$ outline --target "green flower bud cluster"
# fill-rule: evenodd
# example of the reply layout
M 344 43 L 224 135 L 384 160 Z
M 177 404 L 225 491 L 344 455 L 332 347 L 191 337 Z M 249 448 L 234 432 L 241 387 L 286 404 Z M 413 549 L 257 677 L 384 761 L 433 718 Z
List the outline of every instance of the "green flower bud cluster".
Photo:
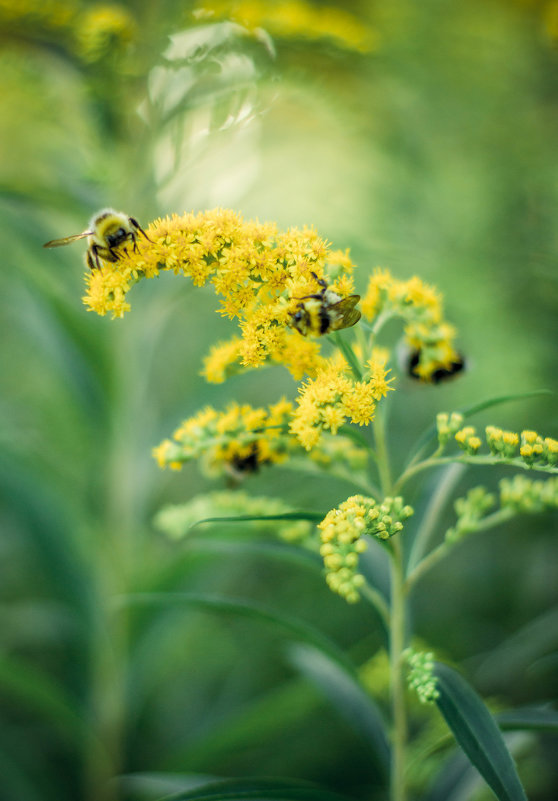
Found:
M 357 572 L 359 556 L 368 546 L 363 536 L 370 535 L 385 540 L 402 530 L 404 520 L 414 513 L 412 508 L 403 504 L 402 497 L 386 498 L 380 505 L 372 498 L 359 495 L 350 497 L 336 508 L 330 510 L 322 522 L 318 526 L 321 532 L 322 545 L 320 551 L 323 558 L 326 571 L 326 580 L 331 589 L 341 595 L 351 604 L 359 600 L 359 589 L 365 582 L 364 576 Z
M 434 675 L 434 655 L 430 652 L 414 651 L 410 648 L 403 652 L 409 667 L 408 682 L 408 687 L 416 692 L 421 703 L 432 703 L 440 696 L 437 686 L 437 681 Z
M 284 514 L 292 511 L 292 507 L 278 499 L 261 496 L 251 496 L 241 491 L 222 491 L 202 494 L 194 497 L 188 503 L 165 506 L 158 512 L 153 521 L 156 528 L 173 539 L 181 539 L 186 536 L 191 528 L 201 521 L 217 517 L 252 516 L 266 516 Z M 280 537 L 291 542 L 295 541 L 300 542 L 306 540 L 312 535 L 313 525 L 310 521 L 300 520 L 286 522 L 262 520 L 259 525 L 272 526 L 277 530 Z M 252 525 L 258 524 L 256 519 Z
M 558 462 L 558 441 L 549 437 L 544 438 L 535 431 L 529 430 L 522 431 L 520 435 L 514 432 L 504 431 L 494 426 L 487 426 L 486 431 L 487 442 L 492 453 L 503 458 L 514 458 L 518 456 L 529 466 L 543 468 L 556 466 Z
M 447 542 L 455 543 L 467 534 L 476 530 L 480 522 L 495 504 L 495 498 L 493 494 L 488 492 L 483 486 L 478 486 L 470 490 L 465 497 L 458 498 L 454 505 L 457 516 L 457 521 L 454 527 L 447 530 L 445 537 Z
M 503 479 L 500 483 L 500 503 L 503 508 L 508 507 L 519 513 L 536 513 L 558 507 L 558 477 L 554 477 L 544 480 L 532 480 L 520 474 L 510 479 Z
M 455 412 L 449 414 L 445 412 L 439 412 L 436 419 L 439 444 L 443 446 L 453 437 L 462 425 L 464 419 L 462 414 Z

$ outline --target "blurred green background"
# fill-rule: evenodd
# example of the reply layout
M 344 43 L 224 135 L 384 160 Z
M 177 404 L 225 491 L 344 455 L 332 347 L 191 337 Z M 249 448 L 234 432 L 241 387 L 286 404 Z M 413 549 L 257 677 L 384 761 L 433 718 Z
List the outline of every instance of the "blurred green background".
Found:
M 207 529 L 185 544 L 170 543 L 151 526 L 154 513 L 166 502 L 180 502 L 215 486 L 190 465 L 179 474 L 158 472 L 149 451 L 184 418 L 208 402 L 219 408 L 232 398 L 258 404 L 297 392 L 285 370 L 254 372 L 217 386 L 204 385 L 198 370 L 211 343 L 232 333 L 230 324 L 215 314 L 213 295 L 167 274 L 133 288 L 131 313 L 117 322 L 87 314 L 83 304 L 83 242 L 57 251 L 42 251 L 42 242 L 81 231 L 97 209 L 113 205 L 145 224 L 158 215 L 223 206 L 284 226 L 311 224 L 337 248 L 351 248 L 361 292 L 373 267 L 386 267 L 402 279 L 416 274 L 444 292 L 447 316 L 457 327 L 470 370 L 456 381 L 424 388 L 401 376 L 391 402 L 390 444 L 399 465 L 437 411 L 459 408 L 492 396 L 547 388 L 557 391 L 556 314 L 558 295 L 558 3 L 545 0 L 443 0 L 325 3 L 302 0 L 198 4 L 170 0 L 116 4 L 55 0 L 0 1 L 0 92 L 1 405 L 0 798 L 12 801 L 143 801 L 186 786 L 193 776 L 277 775 L 305 778 L 359 798 L 383 798 L 376 765 L 352 729 L 289 661 L 286 635 L 256 622 L 177 606 L 128 611 L 116 601 L 124 592 L 189 590 L 252 598 L 313 624 L 363 663 L 383 642 L 376 618 L 364 604 L 351 609 L 328 591 L 317 569 L 267 563 L 265 557 L 217 544 L 239 536 L 239 528 Z M 415 631 L 439 654 L 462 665 L 478 690 L 502 707 L 553 700 L 557 686 L 558 556 L 554 518 L 531 519 L 465 543 L 420 586 L 415 595 Z M 277 470 L 255 476 L 247 490 L 290 500 L 297 507 L 325 511 L 352 492 L 346 484 Z M 558 783 L 555 761 L 556 740 L 524 738 L 516 755 L 532 801 L 551 801 Z M 558 436 L 554 397 L 544 396 L 493 410 L 475 421 Z M 459 489 L 498 477 L 481 472 L 465 477 Z M 439 476 L 424 481 L 433 490 Z

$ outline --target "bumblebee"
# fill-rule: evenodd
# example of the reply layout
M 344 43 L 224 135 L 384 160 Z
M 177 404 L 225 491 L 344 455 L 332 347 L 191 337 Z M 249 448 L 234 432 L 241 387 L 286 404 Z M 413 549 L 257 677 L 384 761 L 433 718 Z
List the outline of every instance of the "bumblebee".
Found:
M 310 335 L 318 336 L 355 325 L 361 317 L 361 311 L 355 308 L 360 299 L 360 295 L 351 295 L 343 298 L 329 288 L 325 280 L 319 278 L 312 272 L 313 277 L 322 288 L 319 292 L 298 298 L 300 302 L 291 316 L 291 326 L 304 336 Z
M 439 384 L 455 377 L 466 369 L 466 363 L 465 358 L 461 353 L 456 353 L 455 358 L 445 367 L 439 367 L 432 372 L 428 379 L 422 379 L 416 370 L 420 362 L 420 350 L 415 350 L 409 355 L 407 363 L 407 372 L 410 377 L 416 380 L 421 380 L 426 383 Z
M 116 249 L 125 242 L 132 243 L 133 249 L 137 251 L 137 239 L 140 234 L 150 241 L 145 232 L 134 218 L 113 209 L 107 208 L 94 215 L 89 224 L 88 229 L 81 233 L 58 239 L 52 240 L 44 244 L 45 248 L 57 247 L 69 244 L 82 238 L 89 237 L 88 248 L 86 255 L 86 263 L 91 270 L 100 268 L 102 261 L 115 263 L 120 257 Z

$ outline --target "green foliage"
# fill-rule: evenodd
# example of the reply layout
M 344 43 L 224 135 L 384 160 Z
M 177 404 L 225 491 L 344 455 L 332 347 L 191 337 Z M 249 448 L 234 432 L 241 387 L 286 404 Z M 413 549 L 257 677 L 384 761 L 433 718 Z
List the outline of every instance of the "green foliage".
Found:
M 286 29 L 247 33 L 238 19 L 233 24 L 192 17 L 184 2 L 114 4 L 111 29 L 98 16 L 101 3 L 3 3 L 0 8 L 1 465 L 0 799 L 8 801 L 152 801 L 174 792 L 176 798 L 385 799 L 387 705 L 373 700 L 357 669 L 384 643 L 376 596 L 348 609 L 324 584 L 316 554 L 271 541 L 274 523 L 301 519 L 297 512 L 205 513 L 206 525 L 171 543 L 151 524 L 160 507 L 176 505 L 215 488 L 192 468 L 177 476 L 159 473 L 150 457 L 151 448 L 188 413 L 209 403 L 224 407 L 231 393 L 267 405 L 281 393 L 293 393 L 293 382 L 273 369 L 261 384 L 256 373 L 208 389 L 199 376 L 201 359 L 217 337 L 229 335 L 228 323 L 213 315 L 213 299 L 162 276 L 154 287 L 138 286 L 130 319 L 111 323 L 91 315 L 82 306 L 82 242 L 57 251 L 42 251 L 43 241 L 83 231 L 93 213 L 106 205 L 127 210 L 143 223 L 162 213 L 221 206 L 239 207 L 247 217 L 276 220 L 282 226 L 312 224 L 361 265 L 358 292 L 379 262 L 408 278 L 416 272 L 443 289 L 470 369 L 452 383 L 418 387 L 402 370 L 387 429 L 394 468 L 408 463 L 410 441 L 429 449 L 439 409 L 473 409 L 481 426 L 494 420 L 494 407 L 474 408 L 479 398 L 525 395 L 524 402 L 498 409 L 498 425 L 537 428 L 556 438 L 553 395 L 535 395 L 540 386 L 558 389 L 555 375 L 556 44 L 549 3 L 324 3 L 344 9 L 374 34 L 375 48 L 365 53 L 338 40 Z M 468 659 L 472 684 L 507 712 L 494 716 L 502 729 L 537 732 L 518 755 L 518 770 L 533 801 L 551 801 L 556 781 L 556 546 L 552 513 L 515 518 L 505 530 L 466 539 L 418 583 L 416 567 L 457 521 L 441 485 L 443 465 L 408 480 L 417 523 L 436 517 L 431 538 L 417 544 L 413 584 L 414 625 L 433 651 L 450 660 Z M 253 476 L 254 492 L 320 519 L 353 492 L 352 474 L 324 475 L 279 469 Z M 464 712 L 463 688 L 447 676 L 440 688 L 458 731 L 468 730 L 496 776 L 506 760 L 493 726 L 483 740 Z M 370 546 L 363 569 L 381 601 L 388 598 L 386 551 Z M 472 457 L 457 496 L 486 480 L 485 468 Z M 454 751 L 448 737 L 439 748 L 440 768 L 451 768 Z M 427 712 L 412 709 L 412 728 L 424 726 Z

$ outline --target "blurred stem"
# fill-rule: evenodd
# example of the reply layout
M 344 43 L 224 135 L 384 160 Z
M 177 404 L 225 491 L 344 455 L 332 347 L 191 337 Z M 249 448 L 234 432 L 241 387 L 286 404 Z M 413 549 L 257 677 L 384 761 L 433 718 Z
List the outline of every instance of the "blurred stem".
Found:
M 558 467 L 553 465 L 529 464 L 520 457 L 505 458 L 501 456 L 485 455 L 475 455 L 463 454 L 437 458 L 438 450 L 434 455 L 424 460 L 409 466 L 401 475 L 394 486 L 393 492 L 398 493 L 411 477 L 427 469 L 452 463 L 471 464 L 477 466 L 484 466 L 505 465 L 530 471 L 534 470 L 549 474 L 558 474 Z
M 445 540 L 433 550 L 421 561 L 417 565 L 408 576 L 406 582 L 406 587 L 409 591 L 418 580 L 443 559 L 447 554 L 460 540 Z M 463 536 L 492 528 L 510 519 L 515 515 L 515 511 L 511 507 L 506 507 L 498 510 L 477 523 L 474 528 L 464 533 Z
M 412 547 L 409 560 L 409 570 L 413 570 L 423 557 L 437 528 L 439 518 L 450 496 L 461 477 L 465 468 L 462 464 L 452 463 L 444 472 L 431 497 Z
M 378 469 L 381 489 L 384 497 L 390 494 L 392 489 L 391 471 L 390 467 L 385 430 L 385 411 L 387 407 L 383 404 L 378 404 L 375 416 L 373 422 L 373 427 L 375 442 L 376 462 Z
M 390 636 L 390 678 L 393 734 L 392 739 L 391 778 L 391 801 L 405 801 L 406 795 L 405 769 L 407 736 L 407 713 L 406 706 L 403 656 L 406 618 L 406 606 L 403 555 L 400 537 L 396 535 L 392 540 L 391 563 L 391 601 Z
M 389 550 L 390 558 L 391 606 L 388 611 L 390 687 L 392 718 L 392 744 L 390 778 L 390 801 L 406 801 L 407 795 L 405 777 L 406 748 L 408 735 L 403 656 L 406 626 L 406 591 L 402 542 L 400 536 L 391 537 Z M 373 422 L 378 468 L 383 496 L 393 495 L 393 489 L 386 435 L 386 405 L 379 405 Z
M 387 631 L 389 630 L 390 622 L 390 611 L 385 599 L 379 591 L 366 582 L 359 590 L 360 594 L 370 602 L 375 609 L 385 626 Z
M 331 337 L 334 343 L 341 352 L 347 361 L 356 380 L 361 382 L 362 378 L 362 373 L 361 366 L 352 348 L 345 338 L 339 333 L 339 332 L 335 332 Z

